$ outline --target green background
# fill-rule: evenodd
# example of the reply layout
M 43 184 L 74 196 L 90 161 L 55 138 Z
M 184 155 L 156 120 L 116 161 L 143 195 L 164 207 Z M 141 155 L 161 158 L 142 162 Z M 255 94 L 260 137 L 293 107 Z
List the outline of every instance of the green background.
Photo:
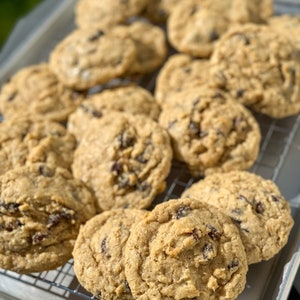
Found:
M 17 21 L 31 10 L 38 4 L 43 0 L 0 0 L 0 48 L 2 47 L 9 35 Z

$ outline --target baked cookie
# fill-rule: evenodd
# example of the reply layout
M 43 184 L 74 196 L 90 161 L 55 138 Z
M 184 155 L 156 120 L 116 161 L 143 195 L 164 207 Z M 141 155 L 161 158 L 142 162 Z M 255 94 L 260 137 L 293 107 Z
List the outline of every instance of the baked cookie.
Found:
M 72 250 L 79 230 L 79 226 L 95 215 L 95 200 L 92 194 L 81 181 L 75 180 L 67 170 L 60 168 L 51 168 L 45 164 L 32 164 L 27 166 L 19 167 L 9 171 L 0 177 L 0 267 L 20 273 L 40 272 L 57 268 L 67 262 L 72 256 Z
M 268 23 L 271 28 L 277 31 L 285 36 L 295 45 L 297 49 L 300 49 L 300 39 L 299 35 L 300 25 L 300 17 L 297 15 L 288 15 L 284 14 L 286 15 L 277 15 L 270 18 L 269 17 Z
M 175 54 L 170 56 L 161 69 L 158 75 L 156 80 L 155 91 L 155 98 L 160 105 L 163 105 L 168 95 L 172 93 L 181 91 L 185 89 L 198 86 L 203 84 L 208 85 L 208 77 L 210 62 L 206 59 L 197 59 L 185 54 Z
M 209 88 L 204 86 L 187 89 L 170 95 L 162 109 L 159 120 L 160 125 L 167 129 L 170 134 L 175 158 L 186 163 L 190 171 L 193 176 L 201 176 L 216 172 L 227 172 L 233 170 L 241 170 L 250 168 L 255 161 L 259 152 L 261 136 L 259 126 L 256 120 L 251 113 L 242 105 L 233 100 L 230 95 L 220 90 Z
M 55 167 L 62 167 L 70 170 L 73 160 L 73 153 L 76 147 L 76 141 L 73 135 L 67 131 L 67 129 L 57 122 L 32 120 L 27 118 L 19 118 L 5 121 L 0 124 L 0 175 L 15 167 L 22 166 L 29 163 L 43 162 Z
M 244 289 L 248 267 L 245 251 L 237 229 L 230 218 L 218 211 L 213 207 L 199 201 L 185 198 L 171 200 L 158 205 L 141 221 L 133 225 L 125 249 L 125 274 L 134 299 L 155 299 L 159 300 L 172 299 L 235 299 Z
M 146 211 L 134 209 L 114 209 L 99 214 L 91 219 L 81 228 L 73 250 L 74 266 L 74 270 L 77 278 L 82 286 L 87 290 L 93 294 L 96 298 L 116 300 L 123 299 L 132 300 L 134 299 L 132 295 L 127 281 L 125 277 L 124 256 L 124 248 L 130 233 L 131 228 L 134 223 L 140 221 L 146 215 Z
M 132 39 L 121 39 L 117 36 L 115 36 L 106 31 L 91 29 L 77 29 L 72 32 L 54 48 L 50 56 L 50 65 L 53 71 L 61 81 L 67 86 L 80 90 L 84 90 L 100 84 L 106 83 L 115 78 L 122 76 L 126 73 L 136 57 L 136 48 Z
M 161 193 L 165 187 L 165 180 L 170 171 L 172 156 L 169 134 L 153 120 L 144 116 L 128 114 L 123 112 L 112 112 L 91 123 L 74 153 L 74 161 L 72 167 L 74 176 L 82 180 L 93 189 L 97 198 L 99 206 L 102 210 L 108 210 L 114 208 L 147 208 L 152 202 L 157 194 Z
M 182 0 L 151 0 L 153 1 L 148 1 L 148 3 L 142 13 L 142 15 L 154 23 L 161 24 L 167 23 L 166 22 L 170 14 L 174 8 L 178 3 L 183 2 Z
M 167 45 L 165 32 L 159 27 L 147 22 L 143 21 L 136 21 L 127 26 L 123 25 L 116 26 L 111 30 L 112 34 L 121 38 L 122 39 L 130 39 L 134 42 L 136 49 L 136 56 L 132 64 L 126 73 L 133 75 L 137 74 L 137 75 L 149 73 L 154 71 L 162 65 L 167 55 L 168 50 Z
M 267 0 L 263 1 L 257 0 L 253 1 L 243 0 L 211 0 L 207 1 L 191 0 L 186 0 L 179 3 L 172 11 L 168 19 L 167 25 L 168 31 L 168 38 L 173 47 L 180 52 L 192 55 L 198 57 L 209 57 L 214 50 L 216 41 L 226 32 L 231 25 L 236 23 L 261 22 L 267 17 L 271 15 L 273 10 L 272 0 Z
M 27 115 L 35 119 L 43 120 L 47 119 L 52 121 L 65 122 L 67 119 L 69 114 L 75 110 L 78 105 L 82 102 L 86 95 L 66 87 L 61 83 L 53 72 L 52 72 L 47 64 L 43 63 L 44 64 L 33 65 L 24 68 L 20 70 L 5 84 L 3 86 L 0 93 L 0 113 L 5 121 L 6 120 L 22 115 L 23 116 Z
M 130 85 L 128 86 L 118 87 L 114 89 L 109 89 L 97 94 L 92 95 L 77 108 L 69 117 L 67 127 L 70 132 L 75 136 L 77 140 L 80 140 L 87 129 L 91 120 L 100 118 L 112 110 L 128 112 L 128 113 L 145 115 L 157 121 L 160 113 L 159 106 L 150 92 L 142 87 L 135 85 Z
M 137 15 L 141 12 L 149 1 L 150 0 L 100 0 L 79 0 L 79 1 L 75 8 L 76 24 L 81 28 L 91 28 L 106 29 L 111 27 L 114 25 L 123 23 L 127 21 L 128 19 Z
M 238 227 L 247 255 L 248 264 L 256 263 L 271 258 L 280 251 L 287 242 L 289 234 L 294 223 L 291 214 L 289 204 L 285 199 L 274 182 L 270 180 L 267 180 L 258 175 L 244 171 L 235 171 L 223 174 L 215 174 L 208 176 L 203 180 L 196 182 L 183 193 L 182 197 L 191 197 L 206 202 L 227 214 Z
M 295 114 L 300 111 L 300 68 L 298 51 L 286 36 L 280 34 L 269 26 L 252 24 L 246 24 L 231 28 L 219 41 L 211 58 L 210 78 L 214 85 L 227 91 L 238 101 L 243 104 L 249 106 L 254 110 L 275 118 L 280 118 Z

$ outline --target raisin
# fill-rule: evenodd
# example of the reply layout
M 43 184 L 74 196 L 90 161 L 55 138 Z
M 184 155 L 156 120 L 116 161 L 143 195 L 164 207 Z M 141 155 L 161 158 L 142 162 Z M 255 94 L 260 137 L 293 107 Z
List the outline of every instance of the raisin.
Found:
M 192 232 L 192 237 L 193 237 L 195 241 L 199 241 L 200 239 L 199 235 L 198 234 L 196 229 L 194 228 Z
M 190 121 L 189 126 L 189 131 L 194 135 L 198 135 L 200 132 L 201 131 L 200 128 L 199 124 L 193 121 Z
M 178 219 L 180 219 L 187 216 L 190 212 L 192 210 L 191 207 L 187 206 L 183 206 L 179 208 L 176 212 L 175 218 Z
M 10 95 L 7 99 L 8 103 L 9 102 L 13 101 L 17 94 L 15 91 L 14 93 Z
M 58 225 L 61 219 L 61 216 L 58 214 L 53 214 L 49 216 L 47 224 L 47 228 L 50 228 L 57 225 L 57 223 Z
M 112 166 L 111 168 L 111 172 L 115 173 L 116 175 L 120 175 L 123 170 L 123 167 L 121 163 L 117 161 L 115 161 Z
M 103 115 L 101 111 L 93 110 L 92 112 L 92 116 L 96 118 L 101 118 Z
M 213 31 L 211 32 L 209 37 L 211 42 L 215 41 L 219 39 L 219 34 L 215 31 Z
M 129 135 L 128 133 L 124 132 L 117 137 L 117 138 L 120 145 L 123 149 L 133 146 L 134 142 L 134 138 Z
M 13 213 L 18 212 L 20 204 L 11 202 L 12 203 L 5 203 L 1 201 L 0 202 L 0 208 L 2 207 L 7 211 L 10 213 Z
M 32 236 L 32 240 L 33 244 L 37 244 L 44 240 L 48 235 L 47 233 L 37 232 Z
M 277 196 L 273 195 L 271 195 L 272 201 L 277 202 L 279 202 L 279 198 Z
M 148 184 L 149 183 L 144 182 L 140 183 L 142 184 L 137 185 L 137 190 L 142 191 L 150 190 L 148 189 L 150 188 Z
M 236 92 L 236 97 L 239 98 L 243 97 L 243 96 L 245 92 L 245 90 L 243 89 L 238 89 Z
M 48 167 L 44 165 L 40 165 L 39 168 L 39 173 L 44 176 L 47 177 L 52 177 L 54 174 L 54 170 L 53 170 Z
M 257 202 L 255 206 L 255 210 L 257 213 L 262 214 L 265 210 L 264 206 L 261 202 Z
M 210 231 L 208 234 L 213 240 L 219 240 L 221 236 L 221 234 L 222 233 L 218 232 L 218 230 L 211 225 L 209 224 L 206 225 L 207 227 Z
M 242 222 L 242 221 L 235 218 L 231 218 L 232 222 L 237 225 L 240 226 L 240 225 Z
M 207 259 L 209 256 L 209 252 L 210 254 L 213 250 L 213 246 L 210 244 L 206 243 L 202 248 L 203 255 L 204 259 Z
M 126 293 L 131 293 L 131 290 L 129 284 L 127 280 L 124 280 L 124 285 Z
M 89 37 L 88 36 L 88 41 L 93 42 L 97 40 L 104 35 L 104 32 L 100 30 L 97 31 L 97 32 Z
M 183 71 L 188 74 L 191 72 L 191 68 L 189 67 L 185 67 L 184 66 Z
M 106 240 L 107 242 L 107 237 L 105 237 L 101 242 L 101 253 L 106 254 L 107 254 L 107 247 Z
M 137 156 L 136 159 L 137 161 L 143 164 L 147 163 L 149 161 L 141 154 Z
M 227 264 L 227 269 L 230 270 L 239 266 L 239 261 L 236 259 L 234 259 L 228 266 Z

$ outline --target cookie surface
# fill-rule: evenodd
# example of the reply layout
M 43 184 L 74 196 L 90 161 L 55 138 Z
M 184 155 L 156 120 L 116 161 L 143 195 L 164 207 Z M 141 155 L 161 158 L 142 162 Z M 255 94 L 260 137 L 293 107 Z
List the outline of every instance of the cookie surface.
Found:
M 182 0 L 151 0 L 153 1 L 149 1 L 142 13 L 142 15 L 154 23 L 163 24 L 166 22 L 170 14 L 174 8 L 178 3 L 182 2 Z
M 268 19 L 268 23 L 270 27 L 271 27 L 286 37 L 293 43 L 294 43 L 298 50 L 299 48 L 300 50 L 300 42 L 299 33 L 298 35 L 300 28 L 300 17 L 296 15 L 277 15 Z
M 163 105 L 166 99 L 170 93 L 177 92 L 181 91 L 187 88 L 194 87 L 204 84 L 207 84 L 207 75 L 209 72 L 209 60 L 205 59 L 196 59 L 188 55 L 184 54 L 177 54 L 170 56 L 161 69 L 158 75 L 156 80 L 155 91 L 155 98 L 160 105 Z
M 10 169 L 32 163 L 43 162 L 55 167 L 62 167 L 70 170 L 73 160 L 73 155 L 76 145 L 76 141 L 73 135 L 67 131 L 65 127 L 58 123 L 49 121 L 34 121 L 27 118 L 21 118 L 5 121 L 0 124 L 0 174 L 3 174 Z
M 168 133 L 153 120 L 144 116 L 130 114 L 119 112 L 110 112 L 110 114 L 104 116 L 100 119 L 92 122 L 75 151 L 72 168 L 74 176 L 82 180 L 94 190 L 99 205 L 102 210 L 107 210 L 113 208 L 145 208 L 149 206 L 153 200 L 155 196 L 163 191 L 165 187 L 165 180 L 170 171 L 172 155 L 172 150 Z
M 125 276 L 124 257 L 124 248 L 130 233 L 131 227 L 134 223 L 139 221 L 146 215 L 146 211 L 134 209 L 117 209 L 104 212 L 91 219 L 81 228 L 73 250 L 74 266 L 75 273 L 82 286 L 97 297 L 105 299 L 123 299 L 132 300 L 133 298 Z
M 166 57 L 168 52 L 165 32 L 159 27 L 147 22 L 137 21 L 125 26 L 116 26 L 111 30 L 114 35 L 119 37 L 123 39 L 128 38 L 132 40 L 136 48 L 136 56 L 132 64 L 128 70 L 128 74 L 138 75 L 141 74 L 146 74 L 155 71 L 164 61 Z
M 125 248 L 125 274 L 133 295 L 137 300 L 156 299 L 236 299 L 237 295 L 244 289 L 248 267 L 244 248 L 236 228 L 229 218 L 213 208 L 196 200 L 182 198 L 157 205 L 144 219 L 133 226 Z
M 300 111 L 300 92 L 299 88 L 300 78 L 300 69 L 299 60 L 295 46 L 291 43 L 287 37 L 278 33 L 270 27 L 265 25 L 248 24 L 235 27 L 230 30 L 219 40 L 211 59 L 211 79 L 217 87 L 224 89 L 227 91 L 239 102 L 249 106 L 254 110 L 275 118 L 280 118 L 295 114 Z M 269 44 L 269 48 L 264 46 Z
M 95 200 L 92 193 L 86 188 L 82 182 L 73 179 L 72 175 L 67 170 L 60 168 L 53 169 L 44 164 L 34 164 L 13 169 L 0 177 L 0 192 L 1 196 L 0 207 L 0 263 L 2 268 L 21 273 L 39 272 L 54 269 L 68 261 L 72 255 L 72 250 L 79 230 L 79 226 L 95 215 Z
M 289 204 L 285 199 L 274 182 L 265 179 L 258 175 L 249 172 L 241 171 L 236 171 L 223 174 L 214 174 L 206 177 L 205 179 L 195 183 L 184 192 L 182 197 L 191 197 L 209 203 L 228 215 L 238 227 L 247 255 L 248 264 L 256 263 L 271 258 L 280 251 L 287 242 L 289 234 L 294 222 L 291 216 Z
M 50 56 L 50 65 L 52 70 L 65 85 L 80 90 L 84 90 L 92 87 L 96 85 L 106 83 L 111 80 L 124 75 L 127 70 L 133 62 L 136 55 L 136 50 L 133 41 L 129 39 L 122 39 L 109 33 L 109 31 L 105 32 L 100 30 L 88 29 L 77 29 L 72 32 L 54 48 Z
M 170 95 L 160 114 L 159 123 L 170 133 L 175 158 L 186 163 L 190 171 L 193 176 L 201 176 L 215 172 L 226 172 L 232 170 L 237 170 L 250 168 L 256 159 L 259 151 L 261 137 L 259 125 L 251 113 L 242 105 L 233 100 L 229 95 L 221 91 L 203 86 L 204 87 L 192 88 Z
M 90 121 L 96 118 L 100 118 L 112 110 L 127 112 L 133 114 L 140 114 L 145 115 L 157 121 L 161 110 L 160 109 L 156 101 L 150 92 L 143 88 L 135 85 L 130 86 L 118 87 L 114 89 L 105 90 L 98 94 L 92 95 L 85 101 L 69 116 L 68 123 L 68 130 L 75 136 L 77 140 L 80 140 L 82 136 L 85 132 L 89 125 L 88 125 Z
M 47 119 L 52 121 L 65 122 L 69 116 L 84 99 L 84 94 L 66 87 L 60 82 L 56 76 L 50 69 L 47 63 L 26 67 L 20 70 L 5 84 L 3 86 L 0 93 L 0 113 L 5 121 L 20 115 L 24 116 L 27 115 L 34 119 L 41 120 Z
M 138 15 L 141 10 L 145 7 L 149 0 L 100 0 L 102 1 L 94 0 L 80 0 L 77 5 L 75 9 L 76 23 L 81 28 L 92 28 L 105 29 L 109 28 L 114 25 L 123 23 L 129 18 Z
M 216 41 L 227 31 L 229 27 L 236 23 L 261 22 L 265 21 L 273 12 L 273 4 L 271 0 L 260 1 L 258 0 L 253 1 L 241 0 L 215 0 L 207 1 L 187 0 L 181 2 L 175 7 L 170 15 L 167 23 L 168 27 L 168 36 L 171 44 L 180 52 L 192 55 L 198 57 L 209 57 L 214 50 Z

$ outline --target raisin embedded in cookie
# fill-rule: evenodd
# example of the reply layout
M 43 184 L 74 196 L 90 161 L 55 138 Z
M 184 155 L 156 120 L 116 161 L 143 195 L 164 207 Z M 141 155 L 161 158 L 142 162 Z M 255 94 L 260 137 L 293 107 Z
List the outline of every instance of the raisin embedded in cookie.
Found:
M 275 118 L 280 118 L 295 114 L 300 111 L 300 68 L 298 51 L 294 44 L 285 36 L 269 26 L 253 24 L 247 24 L 231 28 L 219 41 L 211 58 L 210 78 L 214 85 L 227 91 L 239 102 L 249 106 L 254 110 Z
M 52 121 L 65 122 L 67 119 L 69 114 L 72 113 L 85 97 L 82 93 L 66 87 L 59 81 L 56 75 L 52 72 L 47 64 L 40 64 L 27 67 L 20 70 L 5 84 L 3 86 L 0 93 L 0 113 L 5 121 L 19 116 L 30 116 L 31 119 L 43 120 L 47 119 Z
M 245 251 L 237 229 L 228 216 L 220 212 L 213 207 L 196 200 L 183 198 L 159 204 L 141 221 L 133 225 L 125 249 L 125 274 L 134 299 L 155 299 L 159 300 L 170 299 L 235 299 L 244 289 L 248 267 Z
M 72 256 L 73 247 L 78 234 L 80 225 L 95 215 L 95 200 L 93 194 L 82 182 L 75 179 L 67 170 L 60 168 L 52 168 L 44 164 L 32 164 L 28 166 L 19 167 L 9 171 L 0 177 L 0 267 L 20 273 L 40 272 L 57 268 L 67 262 Z
M 125 23 L 129 18 L 136 16 L 143 10 L 146 5 L 150 0 L 87 0 L 80 0 L 77 5 L 75 9 L 76 23 L 81 28 L 109 28 L 117 24 Z
M 69 117 L 67 126 L 69 131 L 75 136 L 77 140 L 80 140 L 88 127 L 90 121 L 100 118 L 112 110 L 127 112 L 133 114 L 140 114 L 145 115 L 157 121 L 161 110 L 155 99 L 149 91 L 139 86 L 133 85 L 129 85 L 106 90 L 98 94 L 92 95 L 77 108 Z
M 215 89 L 202 86 L 188 89 L 172 94 L 168 97 L 160 115 L 159 122 L 170 133 L 175 158 L 186 163 L 193 176 L 202 176 L 214 172 L 227 172 L 233 170 L 241 170 L 250 168 L 255 161 L 259 152 L 261 136 L 259 126 L 256 120 L 251 113 L 242 105 L 233 100 L 229 95 L 220 90 Z
M 83 137 L 74 153 L 74 161 L 72 167 L 74 176 L 84 181 L 87 185 L 93 189 L 97 198 L 99 206 L 102 210 L 106 210 L 114 208 L 145 208 L 149 207 L 156 195 L 162 192 L 165 187 L 165 180 L 169 173 L 171 165 L 172 153 L 169 136 L 166 130 L 159 126 L 157 122 L 145 116 L 128 114 L 128 113 L 112 111 L 98 120 L 91 122 L 89 127 Z
M 127 26 L 123 25 L 116 26 L 111 30 L 112 34 L 121 38 L 122 39 L 130 39 L 134 42 L 136 49 L 136 57 L 127 72 L 130 75 L 135 75 L 146 74 L 154 71 L 161 66 L 165 59 L 168 51 L 165 32 L 159 27 L 147 22 L 140 21 L 136 21 Z
M 200 181 L 196 182 L 183 193 L 182 197 L 191 197 L 209 203 L 229 216 L 239 229 L 240 235 L 246 250 L 248 263 L 250 264 L 259 262 L 263 260 L 267 260 L 271 258 L 280 251 L 287 242 L 289 234 L 294 222 L 291 216 L 289 204 L 285 199 L 274 182 L 270 180 L 267 180 L 258 175 L 249 172 L 241 171 L 235 171 L 223 174 L 213 174 Z
M 208 77 L 210 62 L 206 59 L 197 59 L 185 54 L 176 54 L 169 57 L 159 72 L 156 80 L 155 91 L 155 98 L 160 105 L 164 105 L 164 104 L 170 93 L 178 92 L 191 87 L 194 87 L 205 84 L 208 85 Z
M 54 48 L 50 56 L 50 65 L 52 70 L 65 85 L 80 90 L 84 90 L 99 84 L 107 83 L 111 80 L 124 75 L 133 62 L 136 56 L 136 48 L 133 41 L 129 39 L 121 39 L 117 36 L 115 36 L 106 31 L 91 29 L 77 29 L 72 32 Z
M 134 300 L 127 281 L 125 276 L 124 257 L 124 248 L 130 233 L 131 228 L 133 224 L 141 220 L 146 215 L 146 211 L 134 209 L 114 209 L 99 214 L 91 219 L 81 228 L 73 250 L 74 265 L 74 269 L 76 276 L 83 287 L 90 292 L 96 297 L 103 299 L 120 300 L 118 299 Z
M 56 122 L 37 120 L 34 121 L 29 118 L 21 118 L 9 120 L 0 123 L 0 175 L 11 169 L 28 164 L 39 162 L 43 162 L 55 167 L 62 167 L 70 170 L 73 160 L 73 152 L 75 151 L 76 143 L 75 137 L 62 125 Z

